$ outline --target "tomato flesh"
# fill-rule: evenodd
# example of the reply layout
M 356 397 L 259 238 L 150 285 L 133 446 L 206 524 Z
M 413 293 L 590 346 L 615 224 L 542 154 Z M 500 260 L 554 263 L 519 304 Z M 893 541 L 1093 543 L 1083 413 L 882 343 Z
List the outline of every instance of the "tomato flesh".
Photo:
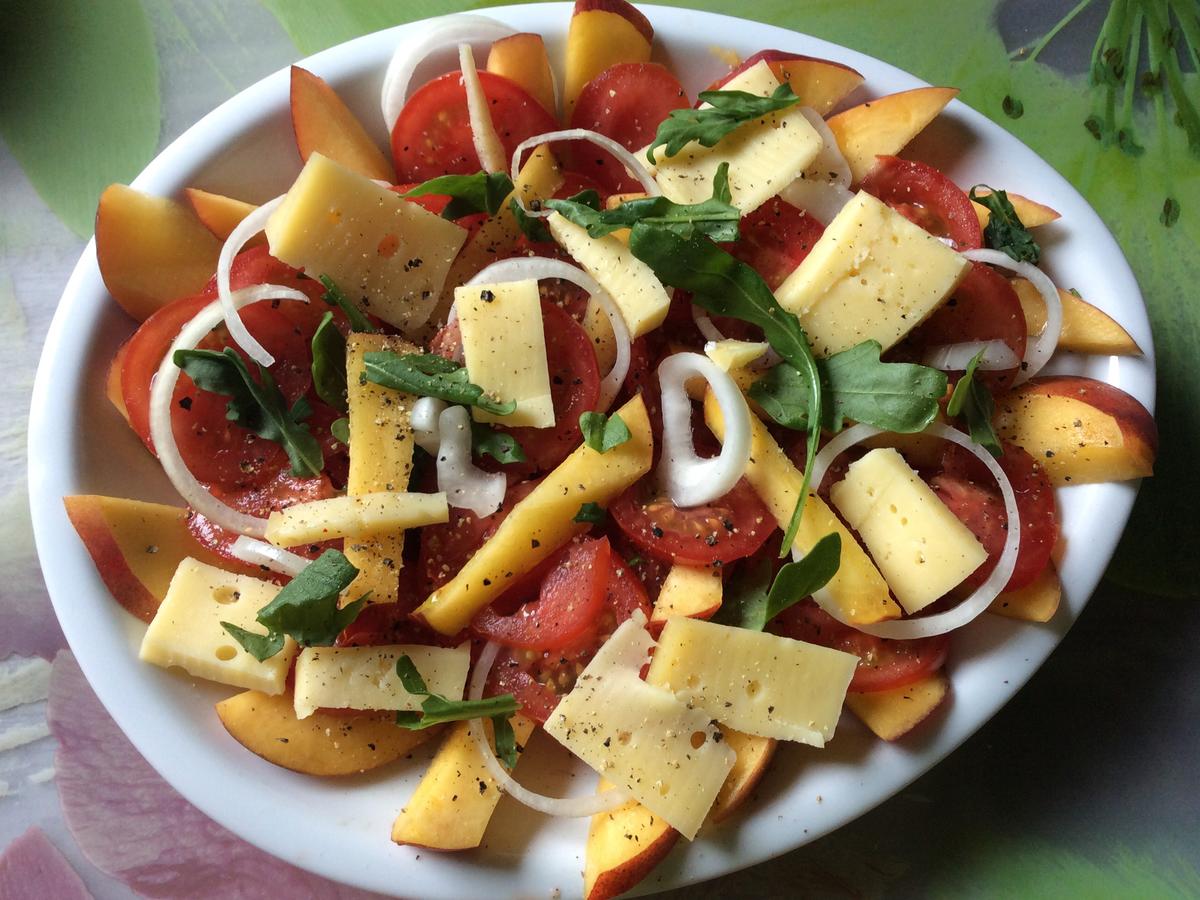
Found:
M 890 156 L 878 157 L 875 167 L 862 182 L 862 188 L 935 236 L 950 239 L 958 251 L 982 248 L 982 230 L 971 200 L 955 183 L 935 167 L 921 162 Z
M 805 212 L 776 196 L 762 205 L 739 223 L 740 234 L 738 240 L 727 247 L 730 253 L 756 270 L 772 290 L 776 289 L 807 256 L 825 229 L 820 222 Z

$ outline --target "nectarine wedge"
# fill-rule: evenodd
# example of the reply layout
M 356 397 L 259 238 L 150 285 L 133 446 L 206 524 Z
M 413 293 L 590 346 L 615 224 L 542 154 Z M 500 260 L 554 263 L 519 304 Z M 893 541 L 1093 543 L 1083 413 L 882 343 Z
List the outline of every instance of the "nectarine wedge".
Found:
M 104 283 L 118 304 L 134 319 L 143 321 L 159 308 L 180 297 L 198 293 L 214 274 L 221 244 L 189 208 L 172 200 L 151 196 L 123 185 L 113 183 L 102 193 L 97 210 L 95 238 L 97 259 Z
M 254 204 L 196 188 L 186 188 L 185 193 L 186 198 L 199 219 L 215 237 L 224 242 L 243 219 L 257 208 Z M 246 248 L 266 244 L 266 236 L 261 233 L 248 240 Z
M 1058 345 L 1059 349 L 1077 352 L 1107 355 L 1140 355 L 1142 350 L 1122 326 L 1101 310 L 1072 293 L 1059 289 L 1058 293 L 1063 309 L 1063 323 Z M 1040 333 L 1046 322 L 1046 305 L 1039 291 L 1027 279 L 1015 278 L 1012 283 L 1020 301 L 1029 334 L 1035 335 Z
M 1005 193 L 1012 205 L 1017 216 L 1025 227 L 1032 228 L 1047 224 L 1060 218 L 1060 214 L 1052 208 L 1010 191 Z M 985 205 L 973 200 L 973 206 L 981 227 L 986 226 L 990 218 L 990 211 Z M 986 189 L 982 188 L 976 193 L 985 195 L 991 192 Z
M 323 79 L 298 66 L 291 66 L 291 115 L 298 150 L 302 160 L 306 162 L 315 151 L 367 177 L 393 183 L 396 177 L 392 165 L 358 120 L 337 94 Z
M 533 97 L 553 116 L 557 116 L 554 78 L 543 39 L 540 35 L 533 33 L 519 33 L 497 40 L 490 49 L 486 66 L 487 71 L 507 78 L 522 88 Z
M 408 730 L 396 727 L 394 712 L 360 713 L 319 711 L 302 720 L 297 718 L 290 691 L 273 697 L 256 691 L 246 691 L 215 704 L 217 714 L 229 734 L 247 749 L 269 762 L 300 773 L 321 776 L 343 776 L 369 771 L 399 759 L 434 736 L 441 729 Z
M 708 619 L 722 606 L 723 588 L 720 570 L 701 566 L 675 565 L 670 569 L 654 604 L 650 622 L 651 634 L 657 634 L 670 616 L 678 616 Z
M 1039 577 L 1025 587 L 1014 591 L 1005 591 L 998 595 L 988 608 L 989 612 L 1018 620 L 1043 623 L 1050 621 L 1060 604 L 1062 592 L 1061 581 L 1052 563 L 1048 564 Z
M 747 734 L 722 725 L 721 732 L 724 739 L 735 752 L 736 758 L 734 766 L 727 776 L 709 813 L 708 820 L 713 823 L 724 821 L 744 804 L 767 771 L 777 746 L 776 739 Z
M 997 399 L 994 423 L 999 436 L 1020 446 L 1042 463 L 1053 485 L 1121 481 L 1152 476 L 1158 441 L 1156 424 L 1148 411 L 1133 397 L 1116 387 L 1081 376 L 1049 376 L 1030 380 Z
M 127 423 L 130 421 L 122 386 L 122 373 L 126 355 L 128 342 L 122 344 L 109 366 L 106 376 L 105 387 L 106 397 Z
M 894 741 L 905 735 L 923 721 L 943 702 L 949 691 L 949 680 L 943 673 L 939 672 L 905 686 L 884 691 L 864 693 L 847 693 L 846 705 L 874 733 L 883 740 Z
M 839 62 L 774 50 L 765 50 L 754 54 L 738 65 L 735 55 L 733 71 L 713 84 L 712 89 L 718 89 L 731 78 L 761 61 L 765 61 L 778 81 L 789 84 L 792 90 L 800 99 L 800 105 L 812 108 L 822 116 L 828 115 L 838 104 L 863 83 L 864 77 L 856 70 Z
M 674 846 L 680 834 L 663 820 L 633 800 L 618 808 L 592 817 L 585 847 L 584 900 L 609 900 L 631 889 L 646 877 Z M 602 781 L 598 790 L 607 790 L 612 786 Z
M 858 183 L 874 167 L 878 155 L 896 155 L 937 116 L 958 93 L 957 88 L 927 87 L 892 94 L 852 107 L 831 117 L 827 122 L 850 167 L 854 184 Z
M 568 121 L 580 92 L 587 83 L 606 69 L 619 63 L 649 62 L 654 31 L 645 16 L 625 0 L 576 0 L 567 35 L 563 95 L 563 118 Z

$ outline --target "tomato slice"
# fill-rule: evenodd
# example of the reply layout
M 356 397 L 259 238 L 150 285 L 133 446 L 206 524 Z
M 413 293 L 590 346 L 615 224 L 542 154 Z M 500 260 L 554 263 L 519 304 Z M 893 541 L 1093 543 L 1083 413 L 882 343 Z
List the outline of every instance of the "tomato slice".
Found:
M 390 140 L 399 182 L 420 182 L 446 174 L 472 174 L 482 169 L 473 142 L 465 90 L 459 71 L 444 74 L 421 87 L 408 99 L 393 128 Z M 535 135 L 555 130 L 558 126 L 554 118 L 531 96 L 511 80 L 487 71 L 479 71 L 479 79 L 490 106 L 490 112 L 507 160 L 521 141 Z
M 978 249 L 982 247 L 982 231 L 971 200 L 955 183 L 936 168 L 925 163 L 891 156 L 879 156 L 875 166 L 863 181 L 862 188 L 935 236 L 950 239 L 958 250 Z
M 692 565 L 724 565 L 753 554 L 776 528 L 774 519 L 745 479 L 740 480 L 729 493 L 707 505 L 680 509 L 659 493 L 652 480 L 643 479 L 620 496 L 609 508 L 610 515 L 625 534 L 644 552 L 665 562 Z
M 502 615 L 489 605 L 477 614 L 470 625 L 476 635 L 509 647 L 533 650 L 557 650 L 576 645 L 596 627 L 596 620 L 603 607 L 612 571 L 610 545 L 605 537 L 574 542 L 555 555 L 553 567 L 542 581 L 537 599 L 524 604 L 514 614 Z
M 818 220 L 776 196 L 765 203 L 741 221 L 739 239 L 727 247 L 730 253 L 756 270 L 772 290 L 776 289 L 807 256 L 816 242 L 823 235 L 824 228 Z
M 811 599 L 806 599 L 785 610 L 768 626 L 772 632 L 797 640 L 832 648 L 857 655 L 860 660 L 848 690 L 855 692 L 872 692 L 888 690 L 910 684 L 939 669 L 945 663 L 950 641 L 949 634 L 913 640 L 898 640 L 881 638 L 866 634 L 839 622 L 825 612 Z
M 668 69 L 656 63 L 620 63 L 606 69 L 586 84 L 580 93 L 571 116 L 570 127 L 596 131 L 615 140 L 627 149 L 635 152 L 645 147 L 653 140 L 659 125 L 672 110 L 690 107 L 690 102 L 682 85 Z M 566 153 L 567 167 L 583 173 L 603 185 L 609 194 L 643 191 L 640 183 L 629 175 L 622 164 L 611 154 L 594 145 L 574 142 Z

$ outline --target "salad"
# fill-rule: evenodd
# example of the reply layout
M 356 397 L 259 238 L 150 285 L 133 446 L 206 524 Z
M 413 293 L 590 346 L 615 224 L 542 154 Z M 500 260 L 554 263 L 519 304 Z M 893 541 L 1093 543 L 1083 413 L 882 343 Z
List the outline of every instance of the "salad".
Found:
M 114 497 L 66 497 L 68 513 L 117 601 L 148 623 L 140 658 L 240 689 L 215 709 L 232 738 L 275 765 L 326 778 L 397 765 L 425 740 L 439 743 L 415 793 L 398 801 L 392 841 L 449 852 L 480 846 L 501 793 L 549 815 L 593 817 L 585 851 L 585 895 L 611 897 L 641 881 L 676 842 L 737 813 L 784 741 L 824 747 L 846 708 L 884 741 L 901 739 L 945 701 L 955 632 L 984 612 L 1047 622 L 1058 604 L 1056 487 L 1149 476 L 1157 446 L 1153 420 L 1135 399 L 1098 380 L 1040 374 L 1054 352 L 1140 353 L 1121 325 L 1044 275 L 1035 230 L 1058 214 L 999 185 L 958 186 L 931 165 L 898 155 L 955 95 L 951 88 L 923 88 L 855 104 L 862 76 L 842 64 L 768 49 L 736 62 L 712 86 L 684 85 L 652 59 L 652 23 L 623 0 L 579 1 L 571 18 L 562 77 L 556 77 L 542 39 L 476 16 L 446 18 L 395 52 L 380 99 L 391 147 L 385 154 L 326 82 L 294 67 L 291 112 L 303 168 L 287 193 L 259 207 L 193 188 L 183 203 L 113 186 L 102 196 L 96 251 L 109 292 L 141 324 L 112 361 L 107 393 L 188 504 L 179 508 Z M 521 783 L 521 752 L 537 728 L 600 774 L 595 797 L 548 798 Z M 417 87 L 412 74 L 430 53 L 457 49 L 458 67 Z M 470 48 L 491 44 L 482 70 Z

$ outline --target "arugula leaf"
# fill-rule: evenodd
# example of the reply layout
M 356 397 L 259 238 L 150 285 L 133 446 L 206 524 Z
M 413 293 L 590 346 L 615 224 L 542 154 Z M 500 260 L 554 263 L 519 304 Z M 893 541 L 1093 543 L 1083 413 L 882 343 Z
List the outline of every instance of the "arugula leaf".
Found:
M 987 387 L 973 377 L 985 351 L 981 350 L 970 360 L 964 373 L 957 383 L 947 405 L 947 413 L 952 416 L 964 416 L 972 439 L 998 458 L 1003 455 L 1003 448 L 992 424 L 994 409 L 994 400 Z
M 324 302 L 332 306 L 338 307 L 346 316 L 351 326 L 352 331 L 362 333 L 375 333 L 375 329 L 362 311 L 346 297 L 329 275 L 321 274 L 318 279 L 326 289 L 323 298 Z
M 515 189 L 512 180 L 507 173 L 488 173 L 481 171 L 470 175 L 445 175 L 428 180 L 401 194 L 403 198 L 430 195 L 447 196 L 451 199 L 441 213 L 442 217 L 451 220 L 478 213 L 493 215 L 499 210 L 504 200 Z
M 570 221 L 585 228 L 591 237 L 598 238 L 640 222 L 677 231 L 686 236 L 698 231 L 717 241 L 733 241 L 739 237 L 738 224 L 741 212 L 731 204 L 731 195 L 728 183 L 728 162 L 720 165 L 713 178 L 713 198 L 694 204 L 678 204 L 663 196 L 641 198 L 623 202 L 614 209 L 601 211 L 571 200 L 548 200 L 545 205 L 558 212 Z
M 732 580 L 726 590 L 726 598 L 715 619 L 723 624 L 761 631 L 780 613 L 826 585 L 840 567 L 841 537 L 836 533 L 830 533 L 822 538 L 801 560 L 790 562 L 783 566 L 772 581 L 770 560 L 762 559 L 744 571 L 743 575 Z
M 800 99 L 785 82 L 771 96 L 766 98 L 740 91 L 704 91 L 699 94 L 699 101 L 710 104 L 710 108 L 698 109 L 690 108 L 673 110 L 658 127 L 654 140 L 647 149 L 647 158 L 652 165 L 658 162 L 654 151 L 665 144 L 665 157 L 676 156 L 689 142 L 696 141 L 705 147 L 712 147 L 722 138 L 742 125 L 798 103 Z
M 542 243 L 554 241 L 542 217 L 530 215 L 523 206 L 519 203 L 517 198 L 513 197 L 509 202 L 509 207 L 520 230 L 531 242 Z M 535 208 L 540 208 L 540 201 L 532 201 L 531 206 L 535 203 L 539 205 Z
M 487 717 L 506 717 L 521 709 L 512 693 L 478 700 L 451 700 L 431 692 L 410 657 L 401 654 L 396 663 L 396 671 L 405 690 L 412 695 L 424 697 L 421 714 L 414 711 L 397 711 L 395 725 L 411 730 L 420 730 L 440 723 Z M 513 751 L 515 755 L 515 739 Z
M 584 502 L 580 507 L 572 521 L 580 523 L 586 523 L 600 525 L 606 521 L 607 517 L 607 512 L 605 508 L 594 502 Z
M 497 715 L 492 717 L 494 733 L 495 750 L 498 757 L 507 769 L 511 770 L 516 765 L 518 754 L 515 735 L 508 717 L 504 715 Z
M 1021 221 L 1005 191 L 992 189 L 985 185 L 974 185 L 969 192 L 969 198 L 987 208 L 990 214 L 988 222 L 984 229 L 984 238 L 989 247 L 1003 252 L 1015 260 L 1037 264 L 1040 258 L 1040 246 Z M 990 192 L 983 195 L 977 191 L 982 187 Z
M 337 441 L 348 446 L 350 442 L 349 427 L 349 420 L 344 416 L 333 421 L 330 425 L 330 433 Z
M 285 635 L 273 632 L 264 635 L 249 631 L 226 621 L 220 621 L 221 626 L 249 653 L 261 662 L 279 653 L 283 648 L 285 641 Z
M 946 394 L 947 376 L 939 370 L 911 363 L 883 363 L 880 359 L 881 346 L 877 341 L 869 340 L 815 363 L 821 376 L 824 399 L 822 427 L 833 432 L 841 431 L 847 420 L 866 423 L 892 432 L 911 433 L 922 430 L 937 417 L 938 401 Z M 779 424 L 799 431 L 808 428 L 809 385 L 799 371 L 788 363 L 781 363 L 752 385 L 748 393 Z
M 472 422 L 472 448 L 476 456 L 489 455 L 502 464 L 518 463 L 526 461 L 526 456 L 521 446 L 511 434 L 495 430 L 486 424 Z
M 712 313 L 738 318 L 760 327 L 771 346 L 806 379 L 809 389 L 808 410 L 817 412 L 816 419 L 822 420 L 823 403 L 820 375 L 804 330 L 795 316 L 779 305 L 770 289 L 755 270 L 726 252 L 701 235 L 684 236 L 670 230 L 639 223 L 632 228 L 629 245 L 634 255 L 650 266 L 666 284 L 693 293 L 693 302 Z M 811 478 L 812 466 L 818 451 L 820 429 L 809 429 L 806 467 L 797 504 L 786 530 L 781 556 L 787 553 L 798 529 Z
M 340 632 L 355 620 L 365 603 L 366 595 L 339 609 L 338 603 L 340 595 L 357 577 L 359 571 L 339 550 L 327 549 L 280 590 L 274 599 L 260 610 L 255 618 L 273 634 L 287 634 L 303 646 L 332 644 Z
M 364 379 L 382 386 L 412 394 L 435 397 L 459 405 L 474 406 L 496 415 L 510 415 L 516 408 L 516 401 L 500 402 L 489 397 L 481 387 L 470 382 L 467 370 L 451 360 L 432 354 L 398 354 L 388 350 L 364 353 Z
M 333 314 L 326 310 L 311 340 L 312 360 L 311 368 L 314 388 L 321 399 L 343 413 L 347 412 L 346 345 L 345 338 L 333 323 Z
M 324 460 L 319 442 L 312 436 L 303 420 L 313 413 L 304 397 L 299 398 L 289 411 L 286 400 L 267 368 L 257 365 L 260 381 L 254 380 L 240 355 L 228 347 L 221 352 L 206 350 L 176 350 L 172 360 L 200 389 L 230 397 L 226 410 L 226 418 L 264 438 L 278 443 L 287 451 L 293 474 L 300 476 L 316 476 L 323 470 Z
M 599 412 L 589 411 L 580 415 L 579 424 L 586 445 L 597 452 L 602 454 L 630 440 L 632 436 L 630 430 L 619 414 L 614 413 L 611 417 Z

